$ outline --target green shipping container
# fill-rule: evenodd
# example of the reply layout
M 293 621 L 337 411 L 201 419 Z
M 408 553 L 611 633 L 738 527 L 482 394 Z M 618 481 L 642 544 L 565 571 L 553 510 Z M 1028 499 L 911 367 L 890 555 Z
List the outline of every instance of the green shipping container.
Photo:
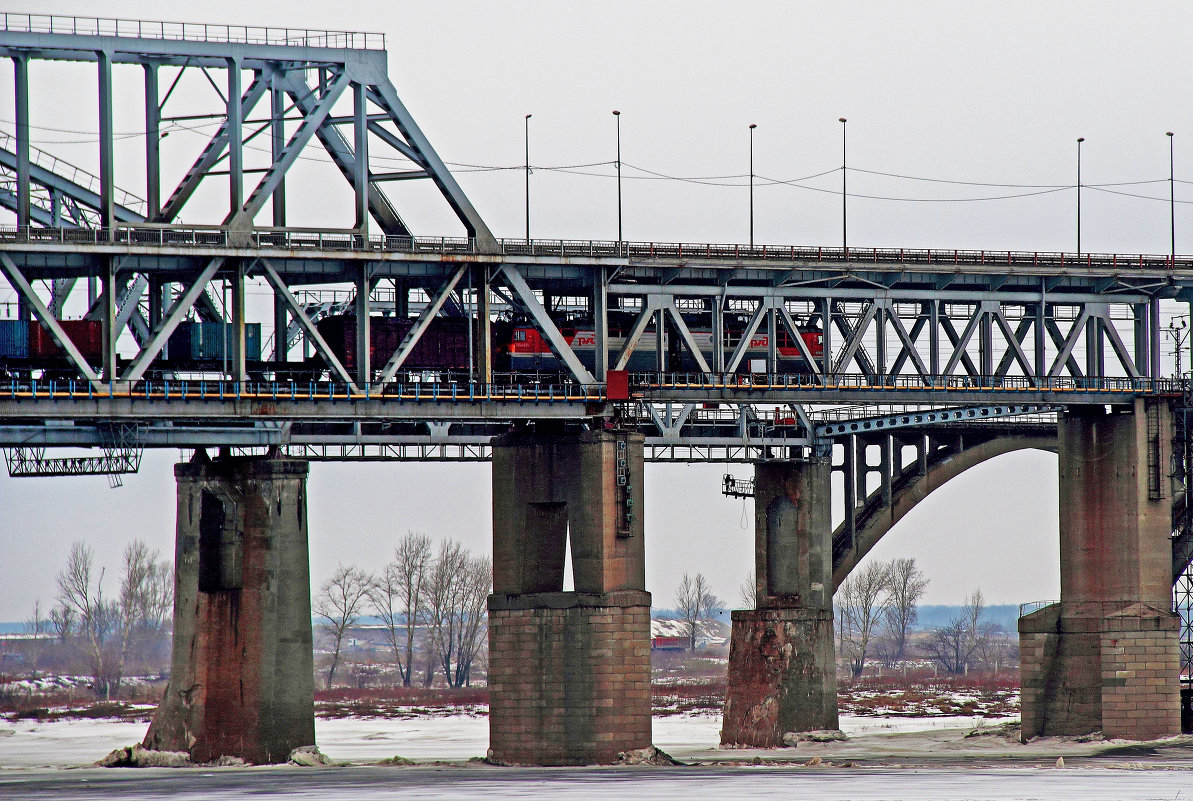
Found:
M 171 361 L 195 361 L 218 362 L 232 357 L 232 325 L 209 322 L 183 322 L 169 339 L 169 357 Z M 245 324 L 246 361 L 259 361 L 261 354 L 261 325 L 257 323 Z

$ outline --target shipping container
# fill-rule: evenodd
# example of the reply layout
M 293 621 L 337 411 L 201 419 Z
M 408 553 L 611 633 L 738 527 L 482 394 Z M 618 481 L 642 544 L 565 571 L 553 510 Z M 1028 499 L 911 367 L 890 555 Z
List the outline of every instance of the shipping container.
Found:
M 29 342 L 29 322 L 24 320 L 0 320 L 0 358 L 9 359 L 24 359 L 28 358 Z
M 468 321 L 462 318 L 437 317 L 430 324 L 404 364 L 404 369 L 421 370 L 467 370 L 469 364 Z M 415 319 L 374 316 L 370 318 L 370 361 L 374 369 L 383 368 L 415 324 Z M 332 351 L 350 373 L 356 371 L 356 317 L 348 315 L 336 315 L 321 319 L 317 324 L 317 329 Z
M 219 362 L 233 355 L 233 329 L 230 324 L 215 322 L 187 322 L 180 323 L 168 342 L 168 359 L 173 362 Z M 261 324 L 248 322 L 245 326 L 246 361 L 259 361 L 261 356 Z
M 59 320 L 59 324 L 79 352 L 90 361 L 102 360 L 103 346 L 102 325 L 101 321 L 85 320 Z M 59 359 L 65 356 L 64 351 L 58 346 L 47 328 L 36 322 L 31 322 L 28 329 L 28 347 L 30 357 L 38 359 Z

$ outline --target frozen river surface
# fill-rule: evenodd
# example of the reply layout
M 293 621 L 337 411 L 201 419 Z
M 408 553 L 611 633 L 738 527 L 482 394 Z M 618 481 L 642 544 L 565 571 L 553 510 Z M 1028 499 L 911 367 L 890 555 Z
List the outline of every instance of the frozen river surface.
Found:
M 386 799 L 607 799 L 613 801 L 715 799 L 822 799 L 826 801 L 1010 801 L 1048 799 L 1125 801 L 1193 799 L 1193 741 L 1181 739 L 1154 744 L 1048 741 L 1022 745 L 1005 736 L 966 737 L 979 721 L 968 718 L 902 719 L 844 718 L 842 724 L 850 739 L 844 743 L 802 744 L 796 749 L 758 750 L 718 749 L 719 715 L 663 717 L 655 721 L 655 744 L 690 765 L 673 767 L 503 768 L 467 761 L 486 752 L 488 720 L 484 717 L 457 716 L 408 719 L 319 720 L 316 733 L 322 750 L 342 766 L 315 768 L 284 766 L 251 768 L 99 769 L 88 765 L 114 748 L 133 743 L 144 734 L 144 723 L 97 721 L 0 723 L 0 799 L 331 799 L 339 801 Z M 381 767 L 372 763 L 397 754 L 424 764 L 410 767 Z

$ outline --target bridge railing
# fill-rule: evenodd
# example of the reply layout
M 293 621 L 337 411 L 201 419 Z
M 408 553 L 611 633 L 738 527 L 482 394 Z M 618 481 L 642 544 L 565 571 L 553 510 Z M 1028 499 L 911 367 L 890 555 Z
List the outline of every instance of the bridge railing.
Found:
M 368 401 L 450 403 L 478 402 L 551 403 L 591 403 L 606 400 L 605 384 L 583 385 L 573 382 L 512 381 L 488 384 L 453 381 L 401 381 L 357 387 L 334 381 L 253 380 L 240 382 L 227 379 L 165 379 L 140 381 L 131 385 L 117 380 L 99 388 L 81 379 L 11 379 L 0 382 L 0 398 L 58 401 L 115 398 L 135 400 L 180 401 L 236 400 L 257 401 Z
M 1005 251 L 945 249 L 859 248 L 701 243 L 676 243 L 581 240 L 500 239 L 498 245 L 499 255 L 530 258 L 606 258 L 632 260 L 658 260 L 825 264 L 895 264 L 936 268 L 964 266 L 991 269 L 1039 267 L 1054 269 L 1098 268 L 1115 270 L 1150 269 L 1156 270 L 1193 269 L 1193 256 L 1132 254 Z M 479 255 L 483 252 L 474 238 L 454 237 L 367 236 L 343 230 L 257 229 L 247 232 L 232 232 L 217 226 L 184 227 L 149 224 L 101 228 L 0 227 L 0 243 L 49 243 L 139 246 L 274 249 L 311 252 L 328 251 L 464 255 Z
M 116 379 L 100 388 L 79 378 L 15 377 L 0 380 L 0 398 L 63 399 L 118 397 L 200 400 L 232 398 L 294 400 L 378 400 L 456 402 L 470 401 L 567 402 L 600 402 L 608 400 L 605 383 L 581 384 L 562 374 L 498 373 L 489 384 L 470 381 L 466 372 L 428 371 L 399 374 L 393 381 L 355 386 L 335 381 L 291 379 L 237 381 L 226 378 L 191 378 L 153 377 L 130 384 Z M 990 380 L 977 377 L 943 377 L 938 381 L 925 382 L 918 378 L 887 379 L 883 384 L 868 383 L 867 376 L 845 376 L 825 382 L 805 375 L 757 376 L 631 373 L 631 400 L 649 401 L 670 391 L 708 390 L 711 397 L 727 390 L 743 390 L 747 396 L 755 393 L 764 401 L 767 392 L 799 389 L 832 391 L 839 388 L 890 390 L 892 401 L 907 392 L 925 393 L 947 404 L 950 394 L 958 391 L 1000 393 L 1015 391 L 1056 394 L 1076 393 L 1116 395 L 1178 394 L 1184 384 L 1171 380 L 1108 378 L 1049 378 L 1038 381 L 1019 377 Z M 710 423 L 729 422 L 736 419 L 736 410 L 694 410 L 688 419 Z M 793 412 L 777 410 L 753 422 L 776 426 L 795 426 L 799 421 Z
M 141 20 L 101 17 L 69 16 L 4 12 L 0 17 L 0 30 L 30 33 L 41 33 L 241 44 L 320 47 L 324 48 L 385 50 L 385 33 L 374 33 L 265 26 L 253 26 Z
M 1050 393 L 1091 392 L 1145 394 L 1165 394 L 1178 393 L 1183 383 L 1169 379 L 1117 377 L 1027 376 L 991 376 L 947 375 L 929 376 L 909 375 L 873 377 L 862 374 L 818 376 L 806 373 L 774 374 L 719 374 L 672 372 L 666 373 L 636 372 L 629 375 L 630 389 L 645 392 L 653 390 L 729 390 L 749 392 L 794 389 L 838 389 L 891 391 L 893 395 L 910 390 L 936 392 L 1046 392 Z

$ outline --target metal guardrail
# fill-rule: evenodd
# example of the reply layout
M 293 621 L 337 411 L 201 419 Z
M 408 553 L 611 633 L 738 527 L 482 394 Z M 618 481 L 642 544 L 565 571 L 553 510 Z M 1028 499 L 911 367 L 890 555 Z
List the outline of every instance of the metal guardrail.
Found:
M 1173 379 L 1132 378 L 1122 377 L 1080 378 L 1062 376 L 1037 378 L 1024 376 L 890 376 L 873 379 L 860 373 L 834 376 L 818 376 L 810 374 L 769 374 L 631 373 L 629 379 L 630 390 L 717 390 L 756 391 L 799 389 L 832 389 L 946 392 L 952 391 L 979 392 L 1092 392 L 1124 394 L 1169 394 L 1181 392 L 1184 383 Z
M 1006 268 L 1103 269 L 1120 270 L 1147 269 L 1158 270 L 1193 269 L 1193 256 L 1046 252 L 886 248 L 856 248 L 698 243 L 676 243 L 587 240 L 546 240 L 500 239 L 496 255 L 565 258 L 670 259 L 693 261 L 724 261 L 862 265 L 866 263 L 948 268 L 962 266 L 1001 270 Z M 245 234 L 215 227 L 179 227 L 164 225 L 137 225 L 90 229 L 0 227 L 0 242 L 12 242 L 229 248 L 412 253 L 433 253 L 453 255 L 486 255 L 475 239 L 458 237 L 365 236 L 345 231 L 320 231 L 255 229 Z
M 385 33 L 375 33 L 278 27 L 139 20 L 99 17 L 69 16 L 5 12 L 0 17 L 0 30 L 17 32 L 79 35 L 258 45 L 298 46 L 349 49 L 384 50 L 386 46 Z
M 483 384 L 449 376 L 422 381 L 417 374 L 403 375 L 390 382 L 355 387 L 335 381 L 254 380 L 239 382 L 228 379 L 149 379 L 128 386 L 118 379 L 101 389 L 82 379 L 11 379 L 0 382 L 0 397 L 39 400 L 113 398 L 177 399 L 181 400 L 236 399 L 307 400 L 455 402 L 511 401 L 522 402 L 604 402 L 607 398 L 605 383 L 580 384 L 561 374 L 510 374 L 495 375 L 493 383 Z M 1181 382 L 1166 380 L 1102 378 L 1098 379 L 1051 378 L 1039 382 L 1026 378 L 1008 377 L 986 385 L 980 378 L 954 377 L 926 383 L 918 377 L 886 380 L 895 383 L 870 384 L 864 376 L 844 376 L 824 382 L 814 377 L 801 375 L 745 376 L 685 376 L 632 373 L 631 390 L 707 390 L 866 389 L 909 391 L 1050 392 L 1137 394 L 1170 394 L 1180 392 Z M 795 414 L 775 409 L 753 421 L 773 425 L 795 425 Z M 716 410 L 698 410 L 691 421 L 727 422 L 737 417 Z M 631 391 L 632 400 L 651 400 L 647 393 Z
M 1152 607 L 1143 602 L 1121 600 L 1117 601 L 1080 601 L 1039 600 L 1019 604 L 1019 616 L 1023 617 L 1050 606 L 1061 605 L 1062 611 L 1066 616 L 1080 618 L 1117 616 L 1129 618 L 1150 618 L 1154 616 Z M 1170 608 L 1166 611 L 1175 611 Z
M 564 403 L 591 403 L 605 400 L 605 385 L 568 383 L 557 384 L 535 383 L 482 384 L 451 382 L 396 382 L 355 388 L 339 382 L 252 381 L 208 380 L 142 381 L 125 388 L 118 380 L 98 389 L 89 382 L 77 379 L 23 380 L 12 379 L 0 383 L 0 398 L 58 401 L 72 401 L 111 398 L 115 399 L 201 401 L 213 400 L 365 401 L 454 403 L 469 402 Z

